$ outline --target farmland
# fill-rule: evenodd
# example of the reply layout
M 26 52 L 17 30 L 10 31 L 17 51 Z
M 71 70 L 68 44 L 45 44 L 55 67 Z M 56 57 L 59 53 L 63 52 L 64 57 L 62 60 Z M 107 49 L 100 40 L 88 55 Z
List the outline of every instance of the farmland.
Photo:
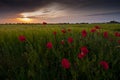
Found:
M 120 76 L 120 28 L 120 24 L 81 24 L 51 25 L 47 24 L 45 25 L 0 25 L 0 80 L 119 80 Z

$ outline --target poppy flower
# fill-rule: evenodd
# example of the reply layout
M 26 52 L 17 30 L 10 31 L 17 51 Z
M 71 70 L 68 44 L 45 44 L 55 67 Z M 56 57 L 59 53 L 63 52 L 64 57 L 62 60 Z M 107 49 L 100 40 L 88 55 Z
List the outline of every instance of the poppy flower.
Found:
M 115 32 L 115 36 L 118 37 L 120 37 L 120 33 L 119 32 Z
M 81 52 L 85 54 L 87 54 L 89 51 L 86 46 L 84 46 L 80 48 Z
M 100 26 L 95 26 L 96 29 L 100 29 Z
M 118 37 L 119 33 L 117 32 L 115 32 L 115 36 Z
M 96 29 L 94 28 L 92 29 L 91 30 L 92 33 L 96 32 Z
M 84 58 L 86 54 L 82 52 L 78 54 L 78 58 L 80 59 Z
M 68 43 L 72 43 L 73 42 L 73 38 L 71 37 L 68 38 Z
M 68 59 L 64 58 L 63 58 L 61 62 L 63 68 L 68 69 L 70 68 L 70 63 Z
M 87 35 L 87 34 L 86 30 L 82 30 L 81 35 L 82 33 L 82 37 L 86 37 Z
M 26 41 L 26 37 L 22 35 L 19 36 L 19 41 L 24 42 Z
M 53 46 L 51 42 L 48 42 L 46 46 L 48 49 L 51 49 Z
M 66 30 L 64 29 L 60 30 L 63 32 L 61 33 L 66 33 Z
M 119 38 L 120 36 L 120 32 L 118 36 Z
M 63 41 L 62 39 L 61 44 L 64 45 L 65 43 L 64 39 Z
M 107 62 L 105 61 L 101 61 L 100 64 L 103 68 L 103 69 L 108 70 L 109 66 Z
M 53 34 L 56 35 L 57 33 L 58 32 L 54 31 Z
M 103 34 L 104 38 L 108 38 L 108 32 L 104 32 Z
M 118 32 L 117 37 L 120 37 L 120 33 L 119 34 Z
M 44 22 L 41 24 L 45 25 L 48 23 Z

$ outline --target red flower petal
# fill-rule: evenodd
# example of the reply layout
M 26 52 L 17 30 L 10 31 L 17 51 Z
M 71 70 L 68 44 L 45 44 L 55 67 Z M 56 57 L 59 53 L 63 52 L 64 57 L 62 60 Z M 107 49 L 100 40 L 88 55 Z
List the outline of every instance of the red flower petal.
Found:
M 100 26 L 95 26 L 96 29 L 100 29 Z
M 115 32 L 115 36 L 118 37 L 120 37 L 120 33 L 119 32 Z
M 60 30 L 63 32 L 61 33 L 66 33 L 66 30 L 64 29 Z
M 78 58 L 80 59 L 84 58 L 86 54 L 84 54 L 83 52 L 78 54 Z
M 96 32 L 96 29 L 92 28 L 94 29 L 91 29 L 91 32 Z
M 69 59 L 63 58 L 61 62 L 63 68 L 68 69 L 70 68 L 70 62 L 67 60 Z
M 50 42 L 48 42 L 47 45 L 46 45 L 48 49 L 51 49 L 52 47 L 52 43 Z
M 86 30 L 82 30 L 81 35 L 82 33 L 82 37 L 86 37 L 87 35 L 87 34 Z
M 84 52 L 82 53 L 87 54 L 89 52 L 86 46 L 84 46 L 80 48 L 81 52 Z
M 103 69 L 108 70 L 109 66 L 107 62 L 105 61 L 101 61 L 100 64 L 103 68 Z
M 57 33 L 58 32 L 54 31 L 53 34 L 56 35 Z
M 119 32 L 115 32 L 115 36 L 118 37 L 119 36 Z
M 68 38 L 68 43 L 72 43 L 73 42 L 73 38 L 71 37 Z
M 63 41 L 62 39 L 61 44 L 64 45 L 65 43 L 64 39 Z
M 25 42 L 26 40 L 25 36 L 21 35 L 20 37 L 19 35 L 19 39 L 21 42 Z
M 108 38 L 108 32 L 104 32 L 103 34 L 104 38 Z

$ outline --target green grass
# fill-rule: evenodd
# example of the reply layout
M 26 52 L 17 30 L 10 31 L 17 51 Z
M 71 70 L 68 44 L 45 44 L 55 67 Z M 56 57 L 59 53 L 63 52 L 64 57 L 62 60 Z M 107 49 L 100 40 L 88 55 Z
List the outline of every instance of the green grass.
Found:
M 119 39 L 120 41 L 120 37 L 116 37 L 114 36 L 114 32 L 120 32 L 120 24 L 70 24 L 66 25 L 0 25 L 0 79 L 3 80 L 119 80 L 120 76 L 119 74 L 120 70 L 120 45 L 118 42 Z M 89 52 L 83 59 L 78 59 L 78 53 L 80 53 L 80 49 L 82 46 L 86 46 L 88 48 Z M 70 62 L 70 68 L 68 69 L 64 69 L 61 64 L 61 60 L 66 57 Z M 104 61 L 103 60 L 108 62 L 109 66 L 109 70 L 105 70 L 99 65 L 100 61 Z M 94 33 L 89 32 L 95 25 L 101 26 L 101 29 Z M 47 49 L 46 45 L 48 41 L 53 43 L 53 48 L 51 49 Z M 21 34 L 22 35 L 26 37 L 26 41 L 25 42 L 21 42 L 18 38 Z M 87 37 L 83 38 L 81 34 L 82 29 L 87 31 Z M 108 31 L 108 38 L 103 38 L 103 33 L 104 31 Z M 63 29 L 67 29 L 65 30 L 71 29 L 71 31 L 64 34 L 60 31 Z M 72 44 L 68 43 L 68 37 L 72 37 L 74 41 L 73 42 Z M 65 43 L 63 46 L 61 43 L 62 39 L 63 41 L 64 39 Z M 56 36 L 52 33 L 55 31 L 57 32 Z M 98 34 L 97 32 L 99 32 L 99 36 Z

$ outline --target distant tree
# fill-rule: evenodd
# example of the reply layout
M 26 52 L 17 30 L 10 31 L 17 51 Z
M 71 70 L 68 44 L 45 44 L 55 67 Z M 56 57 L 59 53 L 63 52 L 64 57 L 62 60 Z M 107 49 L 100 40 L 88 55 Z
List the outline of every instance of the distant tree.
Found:
M 41 23 L 44 25 L 45 25 L 48 23 L 46 22 Z
M 77 24 L 89 24 L 84 22 L 83 22 L 81 23 L 74 23 Z
M 120 23 L 120 22 L 114 21 L 110 21 L 110 22 L 107 23 Z

